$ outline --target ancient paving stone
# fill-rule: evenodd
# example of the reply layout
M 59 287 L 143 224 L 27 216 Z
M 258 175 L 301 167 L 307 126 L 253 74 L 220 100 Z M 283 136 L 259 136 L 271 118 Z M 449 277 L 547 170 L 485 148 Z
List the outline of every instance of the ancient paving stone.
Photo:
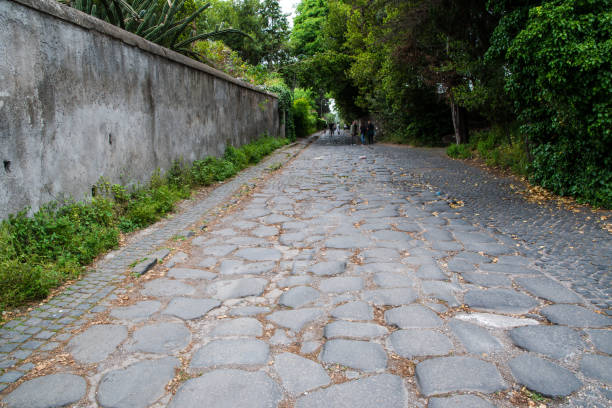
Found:
M 541 308 L 540 313 L 553 323 L 575 327 L 594 328 L 612 326 L 612 318 L 610 317 L 595 313 L 590 310 L 580 306 L 561 304 L 557 304 Z
M 325 315 L 323 309 L 317 308 L 302 308 L 304 309 L 278 311 L 266 316 L 267 320 L 271 321 L 281 326 L 294 330 L 295 332 L 299 332 L 305 325 L 320 318 Z
M 240 279 L 215 281 L 208 286 L 207 291 L 211 296 L 221 300 L 232 299 L 250 296 L 258 296 L 262 294 L 268 282 L 262 278 L 244 278 Z
M 546 396 L 555 397 L 559 397 L 566 396 L 578 390 L 582 385 L 575 375 L 568 370 L 550 362 L 529 354 L 523 354 L 509 361 L 509 365 L 512 373 L 517 382 L 525 386 L 530 389 Z
M 475 267 L 473 263 L 462 259 L 452 259 L 448 261 L 447 266 L 450 271 L 461 273 L 474 271 Z
M 260 314 L 269 313 L 270 311 L 270 307 L 258 306 L 244 306 L 242 307 L 237 307 L 231 310 L 229 314 L 233 316 L 251 316 Z
M 293 308 L 298 308 L 305 305 L 313 302 L 319 298 L 320 292 L 310 287 L 306 286 L 297 286 L 299 287 L 294 287 L 289 290 L 281 295 L 279 300 L 279 304 L 285 306 Z
M 172 268 L 167 272 L 167 276 L 179 279 L 208 280 L 214 279 L 217 275 L 211 272 L 198 269 L 186 268 Z
M 211 257 L 207 257 L 200 261 L 197 265 L 199 267 L 209 268 L 214 266 L 216 265 L 218 261 L 217 258 Z
M 269 261 L 249 263 L 245 263 L 241 261 L 235 260 L 223 260 L 220 265 L 219 272 L 223 275 L 251 274 L 256 275 L 264 274 L 273 270 L 275 266 L 275 262 Z
M 361 265 L 356 268 L 355 270 L 361 274 L 368 273 L 399 273 L 407 275 L 413 275 L 414 273 L 411 267 L 405 264 L 401 263 L 396 263 L 390 262 L 388 263 L 376 263 Z
M 237 245 L 213 245 L 209 246 L 206 246 L 201 249 L 201 253 L 204 255 L 208 255 L 218 257 L 222 257 L 226 256 L 231 253 L 237 249 Z
M 356 408 L 367 408 L 371 407 L 382 408 L 390 408 L 403 407 L 408 405 L 407 398 L 407 394 L 401 378 L 397 376 L 389 374 L 382 374 L 331 386 L 325 389 L 312 392 L 297 399 L 295 408 L 318 408 L 322 407 L 331 408 L 343 408 L 347 407 Z
M 413 277 L 405 273 L 382 272 L 374 275 L 373 282 L 380 287 L 385 288 L 408 287 L 414 287 L 416 284 L 416 279 Z
M 549 300 L 555 303 L 583 303 L 582 299 L 575 293 L 559 283 L 545 277 L 520 277 L 515 279 L 515 282 L 532 294 L 541 298 Z
M 167 315 L 172 315 L 180 318 L 186 320 L 196 319 L 200 318 L 213 309 L 220 306 L 220 301 L 215 299 L 203 299 L 179 297 L 173 299 L 166 308 L 163 313 Z
M 320 364 L 318 364 L 313 361 L 291 353 L 283 353 L 275 356 L 274 367 L 280 378 L 285 389 L 290 393 L 296 395 L 319 387 L 328 385 L 331 381 L 330 377 Z
M 201 368 L 228 365 L 263 365 L 267 363 L 269 356 L 269 345 L 260 340 L 248 338 L 240 338 L 238 339 L 227 339 L 213 340 L 197 350 L 194 354 L 191 361 L 191 368 Z
M 373 371 L 387 367 L 387 356 L 383 348 L 380 344 L 364 341 L 336 339 L 327 341 L 324 346 L 320 356 L 320 360 L 327 363 L 337 363 L 348 367 L 365 371 Z
M 78 335 L 72 338 L 68 344 L 68 350 L 77 361 L 84 363 L 95 363 L 103 360 L 116 349 L 118 345 L 124 341 L 127 337 L 127 328 L 119 325 L 94 325 Z
M 147 281 L 141 293 L 146 296 L 169 297 L 190 295 L 195 292 L 195 288 L 192 286 L 177 280 L 163 278 Z
M 475 354 L 480 354 L 484 353 L 488 354 L 503 350 L 503 347 L 500 341 L 492 335 L 485 329 L 476 325 L 455 319 L 453 319 L 448 323 L 454 335 L 459 339 L 468 352 Z
M 319 285 L 319 289 L 324 292 L 329 293 L 340 293 L 344 292 L 361 290 L 363 287 L 363 279 L 359 277 L 335 277 L 322 280 Z
M 161 359 L 140 361 L 125 368 L 106 373 L 100 382 L 95 398 L 102 407 L 125 408 L 145 408 L 152 404 L 164 395 L 165 391 L 164 387 L 174 376 L 175 368 L 181 365 L 177 358 L 166 357 Z
M 24 373 L 20 371 L 7 371 L 0 375 L 0 383 L 12 383 L 16 381 L 20 378 L 23 377 Z
M 453 347 L 448 337 L 443 334 L 433 330 L 421 329 L 412 329 L 408 330 L 399 330 L 394 332 L 389 336 L 388 341 L 392 349 L 398 354 L 403 357 L 411 359 L 420 356 L 437 356 L 446 355 L 450 353 Z
M 416 276 L 422 279 L 437 280 L 445 280 L 449 278 L 437 265 L 431 264 L 427 264 L 419 266 L 416 272 Z
M 375 262 L 380 260 L 387 261 L 391 260 L 396 261 L 400 259 L 400 254 L 398 250 L 390 248 L 373 248 L 363 252 L 361 255 L 365 257 L 366 262 Z
M 316 264 L 311 267 L 309 271 L 316 275 L 323 276 L 335 275 L 343 273 L 345 270 L 347 265 L 345 261 L 330 261 L 326 262 L 321 262 Z
M 87 385 L 85 380 L 80 376 L 69 374 L 53 374 L 45 376 L 38 377 L 23 383 L 12 392 L 5 397 L 3 401 L 9 408 L 49 408 L 66 406 L 76 402 L 85 396 L 86 389 Z
M 593 378 L 609 385 L 612 385 L 612 357 L 592 354 L 586 354 L 582 357 L 581 364 L 581 372 L 588 377 Z
M 467 394 L 469 395 L 457 395 L 449 397 L 441 398 L 436 397 L 429 400 L 428 408 L 496 408 L 493 404 L 477 396 Z
M 282 279 L 277 283 L 279 287 L 283 288 L 288 287 L 303 285 L 307 285 L 311 283 L 313 279 L 309 276 L 289 276 L 291 277 L 284 278 Z
M 325 241 L 324 246 L 328 248 L 343 249 L 359 249 L 366 248 L 371 245 L 371 241 L 359 233 L 354 235 L 349 235 L 337 236 L 330 238 Z
M 588 334 L 595 347 L 600 351 L 608 354 L 612 354 L 612 330 L 594 330 L 585 330 Z
M 268 237 L 273 236 L 278 234 L 278 228 L 271 226 L 259 226 L 261 227 L 255 229 L 251 231 L 251 235 L 252 234 L 258 237 Z
M 508 288 L 512 287 L 512 281 L 507 276 L 500 274 L 492 274 L 472 272 L 465 272 L 461 275 L 467 282 L 475 284 L 480 286 L 487 287 L 504 287 Z
M 434 281 L 421 281 L 421 287 L 424 294 L 437 299 L 444 301 L 451 307 L 455 307 L 460 306 L 461 303 L 456 299 L 455 293 L 461 292 L 461 288 L 454 284 L 448 282 Z
M 261 336 L 263 333 L 263 328 L 261 324 L 257 319 L 244 317 L 246 318 L 227 319 L 221 320 L 211 333 L 210 335 L 214 337 L 233 336 Z
M 157 263 L 157 259 L 149 257 L 136 264 L 132 269 L 133 273 L 139 276 L 144 274 L 153 268 Z
M 164 263 L 166 267 L 171 268 L 178 264 L 185 262 L 188 258 L 188 255 L 183 252 L 179 251 L 175 253 L 175 254 L 171 259 Z
M 283 245 L 288 246 L 303 247 L 304 242 L 308 236 L 305 232 L 301 231 L 298 232 L 284 233 L 280 235 L 279 242 Z
M 295 340 L 295 338 L 291 338 L 287 335 L 285 331 L 281 329 L 277 329 L 276 331 L 275 329 L 274 335 L 270 338 L 268 342 L 271 344 L 276 345 L 287 345 L 292 344 Z
M 493 263 L 481 264 L 479 268 L 482 272 L 499 273 L 509 275 L 513 275 L 532 276 L 530 275 L 539 276 L 540 274 L 538 271 L 521 266 L 509 264 Z M 489 253 L 491 255 L 495 254 Z
M 181 323 L 162 322 L 142 327 L 136 330 L 133 335 L 135 342 L 134 349 L 143 352 L 163 354 L 179 351 L 185 348 L 191 342 L 191 333 L 187 327 Z
M 455 315 L 455 318 L 482 326 L 501 329 L 506 329 L 516 327 L 531 325 L 538 325 L 539 321 L 528 318 L 518 318 L 488 313 L 472 313 L 468 314 L 461 314 Z
M 373 308 L 365 302 L 359 301 L 353 301 L 339 306 L 332 310 L 331 314 L 333 318 L 352 320 L 371 320 L 374 318 L 373 313 Z
M 420 389 L 423 395 L 429 396 L 459 391 L 475 391 L 485 393 L 491 393 L 502 390 L 507 388 L 507 385 L 494 365 L 472 357 L 442 357 L 429 359 L 417 364 L 416 369 L 416 378 Z
M 584 343 L 578 333 L 574 330 L 568 327 L 562 326 L 552 326 L 541 325 L 537 326 L 529 326 L 514 328 L 508 332 L 512 340 L 517 346 L 532 352 L 540 353 L 556 359 L 563 359 L 578 353 L 584 349 Z
M 413 288 L 390 288 L 388 289 L 381 289 L 364 291 L 362 295 L 363 300 L 377 305 L 392 306 L 396 306 L 408 304 L 413 302 L 417 299 L 417 294 Z
M 237 251 L 235 255 L 238 257 L 243 258 L 250 261 L 276 261 L 280 260 L 281 256 L 281 252 L 279 250 L 271 248 L 244 248 Z
M 442 321 L 435 312 L 421 305 L 409 305 L 387 310 L 384 314 L 385 321 L 389 324 L 403 329 L 410 328 L 434 328 L 442 326 Z
M 526 313 L 535 307 L 539 304 L 536 300 L 526 295 L 513 290 L 505 289 L 490 289 L 484 290 L 478 289 L 468 290 L 464 297 L 464 303 L 470 307 L 478 310 L 493 311 L 505 313 Z
M 368 339 L 380 337 L 387 335 L 388 331 L 385 327 L 372 323 L 364 323 L 341 321 L 336 321 L 326 325 L 324 329 L 324 337 L 329 339 L 333 338 L 342 337 L 362 339 Z

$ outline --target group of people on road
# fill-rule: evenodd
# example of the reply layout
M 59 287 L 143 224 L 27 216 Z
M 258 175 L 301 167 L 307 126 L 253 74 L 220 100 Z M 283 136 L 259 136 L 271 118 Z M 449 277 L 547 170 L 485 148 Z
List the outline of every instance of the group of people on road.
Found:
M 363 121 L 354 120 L 351 124 L 350 129 L 352 144 L 357 144 L 356 141 L 357 135 L 359 132 L 361 144 L 374 144 L 375 128 L 373 123 L 369 120 L 367 122 Z

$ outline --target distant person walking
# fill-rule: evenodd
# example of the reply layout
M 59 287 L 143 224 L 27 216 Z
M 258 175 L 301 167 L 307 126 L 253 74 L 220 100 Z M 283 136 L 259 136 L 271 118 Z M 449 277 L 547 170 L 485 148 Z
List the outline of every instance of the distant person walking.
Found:
M 372 122 L 370 121 L 368 121 L 367 130 L 368 144 L 374 144 L 374 140 L 375 128 Z
M 351 140 L 351 144 L 356 144 L 356 138 L 358 131 L 358 124 L 356 120 L 355 120 L 351 123 L 350 130 Z
M 366 126 L 364 122 L 361 122 L 360 127 L 360 136 L 362 145 L 365 144 L 365 140 L 366 130 L 367 130 Z

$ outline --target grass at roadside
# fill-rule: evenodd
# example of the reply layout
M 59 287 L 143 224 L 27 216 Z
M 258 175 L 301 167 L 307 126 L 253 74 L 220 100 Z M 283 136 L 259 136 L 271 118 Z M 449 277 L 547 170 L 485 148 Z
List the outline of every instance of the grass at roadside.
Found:
M 89 201 L 62 203 L 50 203 L 29 217 L 26 210 L 11 216 L 0 224 L 0 310 L 21 305 L 47 296 L 50 290 L 81 274 L 84 266 L 92 262 L 98 255 L 118 246 L 121 232 L 130 232 L 147 226 L 159 220 L 174 208 L 177 201 L 190 197 L 193 189 L 227 179 L 246 167 L 257 162 L 276 149 L 288 143 L 287 139 L 265 137 L 239 148 L 228 146 L 223 158 L 208 157 L 197 161 L 188 166 L 177 160 L 165 174 L 158 171 L 153 175 L 149 183 L 130 189 L 122 185 L 109 183 L 103 179 L 97 184 L 94 197 Z

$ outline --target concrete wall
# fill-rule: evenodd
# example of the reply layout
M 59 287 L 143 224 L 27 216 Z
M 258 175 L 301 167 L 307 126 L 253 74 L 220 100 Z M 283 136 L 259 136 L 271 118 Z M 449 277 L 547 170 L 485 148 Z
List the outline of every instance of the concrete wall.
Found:
M 80 200 L 91 194 L 92 187 L 102 175 L 112 182 L 130 183 L 147 181 L 156 168 L 167 169 L 175 158 L 191 161 L 210 155 L 222 155 L 227 143 L 238 146 L 253 140 L 265 133 L 280 136 L 277 98 L 202 64 L 51 0 L 0 0 L 0 162 L 0 219 L 29 205 L 36 209 L 45 202 L 70 196 Z

